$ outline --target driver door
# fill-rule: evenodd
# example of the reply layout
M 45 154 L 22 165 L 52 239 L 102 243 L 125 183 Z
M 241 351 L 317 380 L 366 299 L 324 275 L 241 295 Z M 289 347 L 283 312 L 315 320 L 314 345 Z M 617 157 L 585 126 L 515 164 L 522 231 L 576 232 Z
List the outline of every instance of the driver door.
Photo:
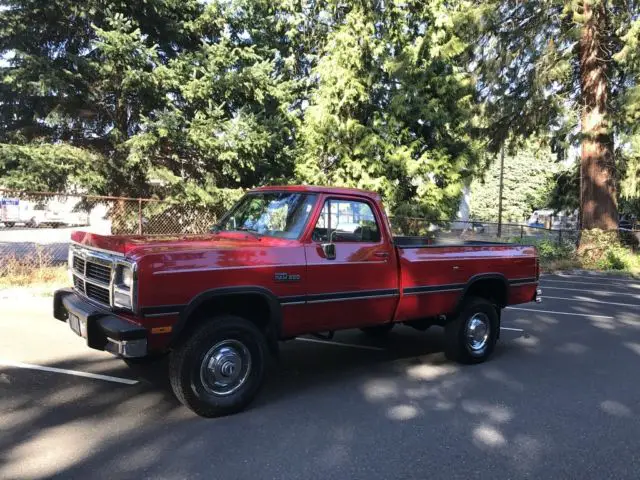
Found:
M 383 324 L 392 320 L 399 296 L 397 268 L 397 261 L 393 245 L 381 227 L 382 223 L 372 203 L 365 199 L 349 197 L 325 197 L 323 207 L 315 223 L 310 239 L 305 245 L 307 264 L 307 289 L 306 322 L 311 330 L 330 330 Z M 327 243 L 332 243 L 336 258 L 328 258 L 323 247 Z

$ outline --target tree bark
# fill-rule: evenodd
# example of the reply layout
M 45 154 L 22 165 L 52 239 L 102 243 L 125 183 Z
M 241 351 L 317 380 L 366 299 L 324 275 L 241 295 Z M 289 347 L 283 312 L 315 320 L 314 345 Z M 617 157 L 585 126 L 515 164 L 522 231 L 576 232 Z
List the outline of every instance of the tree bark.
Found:
M 605 230 L 617 229 L 618 223 L 616 177 L 612 129 L 609 111 L 609 98 L 610 88 L 608 76 L 608 65 L 611 61 L 610 51 L 606 48 L 608 23 L 607 18 L 606 0 L 583 0 L 582 22 L 580 44 L 580 76 L 582 107 L 581 129 L 582 133 L 581 153 L 580 212 L 582 229 L 592 229 L 597 228 Z

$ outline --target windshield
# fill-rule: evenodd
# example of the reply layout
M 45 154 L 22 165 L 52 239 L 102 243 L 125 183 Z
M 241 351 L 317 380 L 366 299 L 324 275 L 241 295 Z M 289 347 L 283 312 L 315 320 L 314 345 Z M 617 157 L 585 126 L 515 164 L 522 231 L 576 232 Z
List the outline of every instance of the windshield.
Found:
M 224 217 L 221 223 L 216 226 L 215 231 L 246 231 L 261 235 L 291 239 L 297 239 L 302 233 L 316 200 L 316 195 L 293 192 L 257 192 L 248 194 Z

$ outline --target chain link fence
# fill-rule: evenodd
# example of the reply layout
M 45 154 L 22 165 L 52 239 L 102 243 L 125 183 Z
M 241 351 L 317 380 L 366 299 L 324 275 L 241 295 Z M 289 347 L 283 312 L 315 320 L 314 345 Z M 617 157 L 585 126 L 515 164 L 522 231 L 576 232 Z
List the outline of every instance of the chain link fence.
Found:
M 82 230 L 105 235 L 171 235 L 200 234 L 208 232 L 224 212 L 222 208 L 207 208 L 173 202 L 150 199 L 17 191 L 0 189 L 0 260 L 6 263 L 13 259 L 38 259 L 38 265 L 48 258 L 52 264 L 66 262 L 70 233 L 74 230 Z
M 69 240 L 71 231 L 78 229 L 105 235 L 169 235 L 202 234 L 208 232 L 224 213 L 224 207 L 210 208 L 153 199 L 114 197 L 5 190 L 0 189 L 0 263 L 18 259 L 34 259 L 34 264 L 66 262 Z M 423 218 L 391 217 L 390 221 L 394 235 L 430 237 L 444 243 L 455 243 L 461 241 L 496 241 L 525 243 L 546 240 L 561 244 L 577 244 L 579 231 L 563 229 L 549 229 L 516 224 L 473 221 L 431 221 Z
M 541 227 L 535 227 L 519 224 L 474 221 L 446 220 L 429 220 L 421 218 L 397 217 L 390 217 L 393 235 L 414 236 L 424 236 L 443 243 L 455 243 L 461 241 L 496 241 L 514 243 L 535 243 L 545 240 L 560 244 L 577 244 L 579 237 L 579 231 L 574 229 L 549 229 Z

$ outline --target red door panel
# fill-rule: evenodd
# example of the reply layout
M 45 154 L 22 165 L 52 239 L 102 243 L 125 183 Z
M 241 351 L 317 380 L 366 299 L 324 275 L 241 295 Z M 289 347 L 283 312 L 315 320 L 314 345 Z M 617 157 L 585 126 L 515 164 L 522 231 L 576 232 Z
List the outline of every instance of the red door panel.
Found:
M 333 330 L 379 324 L 389 322 L 393 318 L 399 295 L 398 284 L 397 262 L 394 247 L 386 237 L 383 229 L 379 228 L 380 221 L 374 207 L 363 200 L 345 199 L 339 198 L 330 201 L 357 210 L 357 214 L 344 213 L 340 210 L 334 217 L 331 225 L 322 226 L 317 229 L 320 234 L 312 235 L 312 241 L 305 245 L 307 264 L 307 305 L 306 322 L 312 330 Z M 335 245 L 336 259 L 327 259 L 322 246 L 327 239 L 324 227 L 328 227 Z M 366 228 L 374 229 L 374 233 L 360 236 L 361 226 L 366 224 Z

